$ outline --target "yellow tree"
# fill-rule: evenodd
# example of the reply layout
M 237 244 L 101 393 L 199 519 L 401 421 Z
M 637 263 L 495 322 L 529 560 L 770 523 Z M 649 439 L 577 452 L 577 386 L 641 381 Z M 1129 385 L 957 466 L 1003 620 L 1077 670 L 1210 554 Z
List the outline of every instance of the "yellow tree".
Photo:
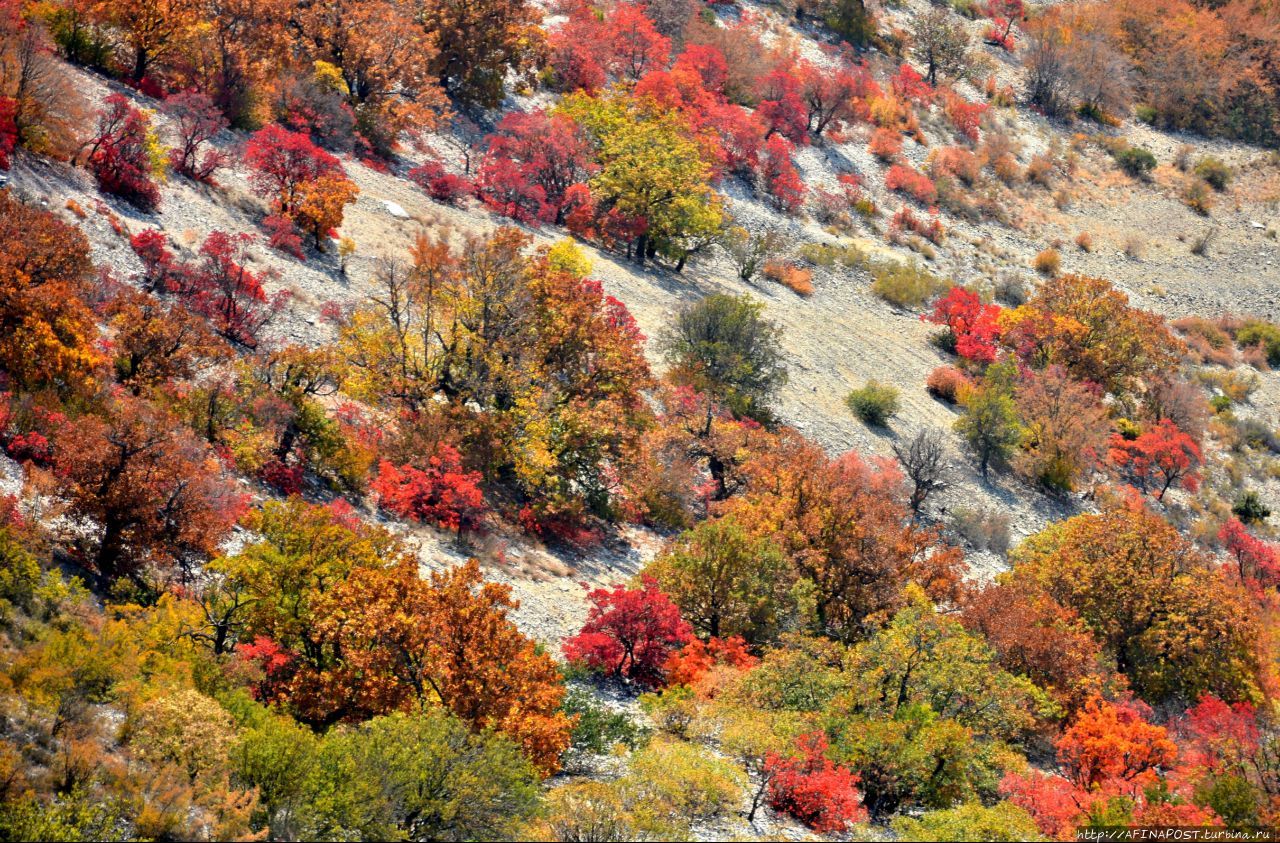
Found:
M 704 150 L 682 114 L 618 94 L 596 97 L 579 93 L 566 98 L 559 109 L 580 124 L 594 141 L 601 169 L 590 181 L 591 192 L 598 200 L 598 213 L 613 217 L 613 236 L 630 241 L 627 250 L 641 263 L 659 253 L 678 262 L 724 224 L 719 197 L 709 186 L 712 170 L 704 155 Z

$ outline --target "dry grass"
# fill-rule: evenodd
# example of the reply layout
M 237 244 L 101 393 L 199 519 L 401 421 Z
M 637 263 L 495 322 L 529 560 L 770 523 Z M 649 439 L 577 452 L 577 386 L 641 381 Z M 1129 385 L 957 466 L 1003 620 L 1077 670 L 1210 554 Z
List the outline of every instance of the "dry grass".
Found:
M 1033 267 L 1042 275 L 1046 277 L 1055 277 L 1061 272 L 1061 258 L 1060 253 L 1055 249 L 1049 248 L 1042 251 L 1036 255 L 1033 261 Z
M 801 267 L 782 261 L 768 261 L 763 268 L 763 274 L 767 278 L 786 287 L 802 297 L 807 297 L 813 294 L 815 290 L 812 280 L 812 273 L 809 269 Z

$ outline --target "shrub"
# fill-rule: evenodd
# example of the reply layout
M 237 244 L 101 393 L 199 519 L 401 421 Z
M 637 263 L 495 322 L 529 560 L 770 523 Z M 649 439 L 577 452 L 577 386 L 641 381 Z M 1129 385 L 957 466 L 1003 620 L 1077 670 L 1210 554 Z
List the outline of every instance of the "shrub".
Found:
M 975 153 L 962 147 L 946 147 L 933 151 L 929 160 L 930 173 L 935 180 L 948 176 L 956 178 L 968 186 L 973 186 L 980 178 L 981 161 Z
M 910 208 L 904 206 L 894 216 L 891 221 L 891 231 L 910 232 L 917 234 L 936 244 L 940 243 L 945 235 L 945 231 L 938 217 L 931 217 L 926 220 L 916 216 Z
M 101 191 L 121 198 L 143 211 L 150 212 L 158 207 L 160 200 L 159 191 L 152 178 L 157 165 L 152 153 L 159 149 L 149 118 L 141 111 L 133 107 L 122 94 L 112 94 L 106 98 L 105 107 L 99 114 L 96 134 L 89 144 L 88 165 Z
M 986 550 L 1002 555 L 1007 552 L 1010 545 L 1010 518 L 1007 513 L 964 506 L 953 509 L 947 526 L 977 551 Z
M 1234 503 L 1231 512 L 1245 524 L 1259 523 L 1266 520 L 1271 514 L 1271 510 L 1262 501 L 1257 491 L 1251 489 L 1244 492 Z
M 1081 231 L 1075 239 L 1075 243 L 1080 250 L 1087 253 L 1093 251 L 1093 243 L 1091 234 L 1086 231 Z
M 878 128 L 872 134 L 867 150 L 876 158 L 886 163 L 891 161 L 901 152 L 902 146 L 901 134 L 897 131 L 885 128 Z
M 1056 277 L 1059 273 L 1061 269 L 1061 257 L 1057 250 L 1050 248 L 1041 251 L 1035 257 L 1033 261 L 1034 268 L 1041 274 L 1047 277 Z
M 1275 367 L 1280 367 L 1280 327 L 1270 323 L 1257 320 L 1252 320 L 1245 323 L 1236 333 L 1236 342 L 1240 347 L 1259 346 L 1265 352 L 1268 365 Z
M 1207 182 L 1200 178 L 1196 178 L 1188 181 L 1182 190 L 1181 199 L 1187 206 L 1202 216 L 1208 216 L 1214 203 L 1213 193 Z
M 646 728 L 632 720 L 625 712 L 611 710 L 597 701 L 593 695 L 579 688 L 571 688 L 565 696 L 562 707 L 565 712 L 578 718 L 571 735 L 570 753 L 578 755 L 603 755 L 619 744 L 634 749 L 642 747 L 648 737 Z
M 949 285 L 922 267 L 914 257 L 910 262 L 905 263 L 893 261 L 878 263 L 872 267 L 873 282 L 872 289 L 874 293 L 894 305 L 904 308 L 919 308 L 935 296 L 943 292 Z
M 956 131 L 973 142 L 977 142 L 979 138 L 979 125 L 982 117 L 989 106 L 985 103 L 973 103 L 948 90 L 944 95 L 944 106 L 946 114 Z
M 228 163 L 227 155 L 216 149 L 205 149 L 206 145 L 228 124 L 222 113 L 208 96 L 193 90 L 169 96 L 164 103 L 164 109 L 171 118 L 176 129 L 179 143 L 169 154 L 170 165 L 175 171 L 196 181 L 211 183 L 216 170 Z
M 898 411 L 900 406 L 899 391 L 895 387 L 870 380 L 864 387 L 851 391 L 845 400 L 848 406 L 864 423 L 882 428 Z
M 905 193 L 925 205 L 934 205 L 937 200 L 937 190 L 932 180 L 926 175 L 907 165 L 895 164 L 889 168 L 885 178 L 886 187 L 892 191 Z
M 1127 146 L 1114 152 L 1114 158 L 1123 171 L 1132 177 L 1145 179 L 1155 167 L 1157 162 L 1153 154 L 1148 150 L 1142 147 Z
M 485 509 L 483 495 L 480 488 L 481 474 L 464 470 L 459 452 L 450 445 L 441 445 L 439 454 L 429 457 L 425 471 L 410 465 L 398 467 L 387 461 L 381 463 L 378 476 L 371 484 L 372 491 L 376 493 L 383 509 L 399 517 L 432 524 L 459 532 L 474 529 L 481 523 Z
M 866 820 L 867 813 L 861 804 L 861 796 L 856 788 L 860 778 L 847 768 L 833 763 L 826 756 L 828 742 L 825 733 L 818 731 L 801 737 L 797 742 L 799 758 L 784 757 L 770 752 L 765 761 L 770 806 L 775 810 L 791 815 L 818 833 L 837 833 L 845 831 L 850 824 Z
M 305 260 L 305 255 L 303 251 L 301 233 L 292 219 L 286 216 L 271 213 L 262 220 L 262 225 L 267 234 L 267 241 L 270 248 L 290 255 L 300 260 Z
M 926 390 L 935 397 L 950 404 L 958 403 L 960 391 L 970 383 L 968 377 L 956 367 L 948 365 L 938 367 L 931 371 L 926 380 Z
M 475 189 L 474 184 L 467 178 L 446 172 L 444 168 L 439 162 L 429 161 L 418 167 L 411 169 L 407 175 L 413 182 L 421 187 L 436 201 L 454 206 L 463 198 L 473 193 Z
M 1224 191 L 1230 184 L 1233 174 L 1231 168 L 1220 159 L 1213 156 L 1206 156 L 1196 161 L 1193 172 L 1216 191 Z
M 815 289 L 812 282 L 812 271 L 783 261 L 770 261 L 764 265 L 763 272 L 764 276 L 775 282 L 779 283 L 801 296 L 806 297 L 812 295 Z

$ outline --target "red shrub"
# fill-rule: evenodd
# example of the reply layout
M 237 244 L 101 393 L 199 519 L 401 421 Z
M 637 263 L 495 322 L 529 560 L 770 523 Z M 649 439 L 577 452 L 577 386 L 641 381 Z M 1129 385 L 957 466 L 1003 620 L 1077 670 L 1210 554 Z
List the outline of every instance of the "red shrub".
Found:
M 148 118 L 120 94 L 112 94 L 105 99 L 105 107 L 99 114 L 96 133 L 89 143 L 88 166 L 102 192 L 118 196 L 141 210 L 149 212 L 157 208 L 160 201 L 159 191 L 152 179 L 152 163 L 148 153 L 147 137 L 150 126 Z
M 169 96 L 164 102 L 164 109 L 172 119 L 178 135 L 178 145 L 169 151 L 170 166 L 177 172 L 197 181 L 212 183 L 215 171 L 227 164 L 227 156 L 217 149 L 201 150 L 228 124 L 221 112 L 207 95 L 193 90 Z
M 228 340 L 249 348 L 257 348 L 261 331 L 283 309 L 289 297 L 287 290 L 268 297 L 262 286 L 260 278 L 245 267 L 247 246 L 253 237 L 245 234 L 232 236 L 216 230 L 208 236 L 200 249 L 201 263 L 182 272 L 172 290 L 185 298 L 190 309 L 208 319 L 216 331 Z
M 747 670 L 758 664 L 758 659 L 749 653 L 744 639 L 739 636 L 734 636 L 727 639 L 713 638 L 706 642 L 696 638 L 670 656 L 664 668 L 668 685 L 696 685 L 714 666 L 723 665 L 740 670 Z
M 925 219 L 916 216 L 910 208 L 904 206 L 894 216 L 891 221 L 891 228 L 898 231 L 909 231 L 924 237 L 934 243 L 940 243 L 945 235 L 945 231 L 939 219 L 935 216 Z
M 896 130 L 885 128 L 878 128 L 873 132 L 867 149 L 873 156 L 886 163 L 892 160 L 901 152 L 902 146 L 901 134 Z
M 177 274 L 182 270 L 168 246 L 168 238 L 158 229 L 145 229 L 130 238 L 130 246 L 143 264 L 143 274 L 140 280 L 144 289 L 152 292 L 170 289 Z
M 672 653 L 692 639 L 692 628 L 681 618 L 679 610 L 659 588 L 652 578 L 646 577 L 641 588 L 631 590 L 619 584 L 612 589 L 596 589 L 587 594 L 592 606 L 582 630 L 563 644 L 564 653 L 569 662 L 584 662 L 589 668 L 632 680 L 650 687 L 660 685 L 664 678 L 664 668 Z
M 989 107 L 987 103 L 976 103 L 970 102 L 958 94 L 949 90 L 944 92 L 944 107 L 948 118 L 956 130 L 970 140 L 976 142 L 979 138 L 979 128 L 982 116 Z
M 886 187 L 890 190 L 907 194 L 922 204 L 930 206 L 935 204 L 937 199 L 936 189 L 932 180 L 926 175 L 905 164 L 895 164 L 888 169 L 885 180 Z
M 761 177 L 767 191 L 778 207 L 793 214 L 802 205 L 804 196 L 804 186 L 791 158 L 793 147 L 782 135 L 773 135 L 767 141 L 761 166 Z
M 890 84 L 893 91 L 900 99 L 919 102 L 923 102 L 932 98 L 934 92 L 932 87 L 924 80 L 923 76 L 908 64 L 904 63 L 900 66 L 898 73 L 891 77 Z
M 272 459 L 263 466 L 260 472 L 260 476 L 263 481 L 284 495 L 294 495 L 299 494 L 303 491 L 304 466 L 300 463 L 289 465 L 277 459 Z
M 1157 500 L 1161 500 L 1168 489 L 1180 484 L 1192 492 L 1200 485 L 1197 470 L 1203 459 L 1199 446 L 1191 436 L 1183 432 L 1170 419 L 1163 419 L 1158 424 L 1131 440 L 1117 433 L 1112 436 L 1109 454 L 1111 462 L 1122 477 L 1142 491 L 1154 491 Z
M 17 111 L 17 101 L 9 97 L 0 96 L 0 170 L 8 170 L 11 165 L 11 155 L 16 147 L 17 139 L 17 128 L 15 122 L 15 118 Z
M 818 731 L 800 737 L 797 742 L 800 758 L 788 758 L 770 752 L 764 765 L 769 781 L 768 791 L 771 808 L 794 817 L 818 833 L 841 833 L 852 824 L 866 820 L 867 813 L 861 804 L 861 796 L 857 789 L 859 777 L 848 769 L 832 762 L 826 756 L 828 742 L 825 733 Z
M 988 364 L 995 360 L 999 337 L 998 321 L 1000 310 L 999 305 L 983 304 L 976 293 L 956 285 L 936 302 L 927 320 L 947 327 L 955 341 L 956 353 L 965 358 Z
M 384 460 L 380 465 L 378 477 L 370 484 L 383 509 L 399 517 L 427 523 L 459 532 L 476 529 L 481 523 L 485 510 L 484 498 L 480 486 L 483 477 L 478 473 L 464 470 L 459 452 L 448 444 L 439 446 L 439 453 L 429 458 L 425 471 L 409 465 L 398 467 Z
M 475 185 L 466 177 L 448 173 L 439 162 L 429 161 L 409 171 L 408 177 L 425 190 L 436 201 L 450 205 L 456 205 L 459 201 L 475 192 Z
M 267 234 L 269 247 L 276 250 L 290 255 L 300 260 L 305 260 L 301 233 L 294 221 L 285 215 L 273 214 L 263 218 L 262 225 Z
M 960 392 L 970 384 L 968 377 L 954 366 L 939 366 L 930 372 L 926 381 L 926 388 L 929 393 L 937 398 L 951 404 L 956 404 L 959 399 Z

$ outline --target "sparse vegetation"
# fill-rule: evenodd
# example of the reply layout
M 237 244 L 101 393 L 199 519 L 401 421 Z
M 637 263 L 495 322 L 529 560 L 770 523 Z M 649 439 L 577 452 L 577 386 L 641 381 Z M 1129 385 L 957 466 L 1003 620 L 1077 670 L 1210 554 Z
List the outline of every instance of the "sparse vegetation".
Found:
M 907 262 L 880 262 L 873 265 L 871 270 L 873 278 L 872 290 L 877 295 L 897 307 L 915 309 L 922 307 L 933 298 L 946 290 L 950 285 L 932 274 L 914 259 Z
M 900 405 L 899 392 L 895 387 L 875 381 L 870 381 L 863 386 L 850 392 L 846 399 L 846 403 L 852 412 L 866 424 L 882 428 L 898 412 Z

